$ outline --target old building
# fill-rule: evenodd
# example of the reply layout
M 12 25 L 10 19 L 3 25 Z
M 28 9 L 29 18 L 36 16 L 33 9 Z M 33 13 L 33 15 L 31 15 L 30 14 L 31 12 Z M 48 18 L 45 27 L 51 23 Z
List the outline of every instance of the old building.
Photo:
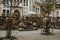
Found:
M 40 5 L 40 0 L 0 0 L 0 15 L 1 17 L 3 13 L 6 19 L 9 15 L 15 14 L 15 11 L 18 10 L 20 14 L 20 18 L 23 16 L 29 16 L 31 14 L 41 15 L 41 11 L 40 7 L 39 3 Z
M 13 14 L 15 10 L 21 11 L 20 12 L 21 16 L 22 14 L 23 8 L 19 0 L 15 1 L 17 0 L 13 1 L 15 0 L 2 0 L 2 4 L 1 2 L 2 6 L 2 14 L 3 14 L 7 17 L 9 15 Z
M 21 14 L 20 14 L 26 16 L 30 14 L 42 14 L 45 15 L 43 11 L 45 10 L 41 11 L 42 8 L 41 7 L 42 4 L 45 7 L 47 5 L 46 2 L 47 0 L 12 0 L 12 2 L 10 0 L 2 0 L 0 1 L 0 14 L 10 14 L 10 10 L 11 10 L 11 14 L 14 13 L 15 10 L 19 10 Z M 52 0 L 55 1 L 56 4 L 55 4 L 55 9 L 57 11 L 57 10 L 60 10 L 59 8 L 60 0 Z M 59 12 L 56 12 L 56 15 L 55 14 L 53 14 L 53 12 L 52 12 L 52 15 L 49 16 L 55 15 L 54 17 L 57 16 L 57 14 L 59 14 Z M 12 3 L 12 10 L 10 6 L 11 6 L 11 3 Z M 22 2 L 20 3 L 20 1 Z M 49 1 L 50 2 L 50 1 Z M 45 5 L 45 6 L 44 5 Z M 59 16 L 59 15 L 58 15 Z
M 13 12 L 15 10 L 19 10 L 21 14 L 22 16 L 22 14 L 26 16 L 30 14 L 41 14 L 40 11 L 40 6 L 38 5 L 40 2 L 40 0 L 12 0 L 13 1 L 9 0 L 1 0 L 0 2 L 2 3 L 0 3 L 2 7 L 0 7 L 1 9 L 1 14 L 5 14 L 7 17 L 7 14 L 10 14 L 10 9 L 11 10 L 13 10 L 11 12 Z M 15 8 L 13 9 L 11 9 L 11 5 L 12 3 L 12 8 Z M 19 2 L 21 1 L 21 3 Z

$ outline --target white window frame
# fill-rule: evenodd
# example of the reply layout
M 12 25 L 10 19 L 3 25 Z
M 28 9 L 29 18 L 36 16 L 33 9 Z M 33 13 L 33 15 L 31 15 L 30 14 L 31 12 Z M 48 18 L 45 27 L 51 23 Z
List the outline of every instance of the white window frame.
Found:
M 60 10 L 57 10 L 58 14 L 57 14 L 59 18 L 60 16 Z
M 4 10 L 5 10 L 5 13 L 1 12 L 4 14 L 8 14 L 7 11 L 8 10 L 9 10 L 9 12 L 10 14 L 10 10 L 9 9 L 3 9 Z
M 7 1 L 8 0 L 3 1 L 5 0 L 1 0 L 6 3 L 3 3 L 3 6 L 9 6 L 10 4 L 9 0 Z M 8 2 L 8 3 L 7 4 L 7 2 Z
M 35 13 L 37 14 L 41 14 L 40 11 L 40 7 L 39 6 L 35 6 Z M 39 8 L 39 12 L 37 11 L 36 13 L 36 8 Z
M 29 14 L 29 0 L 28 1 L 28 6 L 24 5 L 25 4 L 24 1 L 25 0 L 23 0 L 23 15 L 27 15 Z M 24 12 L 28 12 L 26 14 Z M 26 8 L 28 9 L 25 9 Z
M 7 10 L 6 9 L 2 9 L 5 10 L 5 15 L 7 12 Z M 10 14 L 10 9 L 9 12 Z
M 18 0 L 13 0 L 13 4 L 12 2 L 13 6 L 17 6 Z M 21 0 L 19 0 L 19 1 L 20 1 Z M 16 1 L 16 2 L 15 3 L 15 1 Z
M 56 0 L 56 4 L 60 4 L 60 0 Z

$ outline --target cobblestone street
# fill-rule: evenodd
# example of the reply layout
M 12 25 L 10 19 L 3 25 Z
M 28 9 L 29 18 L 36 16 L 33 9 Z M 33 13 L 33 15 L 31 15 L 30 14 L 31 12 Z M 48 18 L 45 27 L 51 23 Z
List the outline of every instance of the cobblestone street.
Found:
M 54 35 L 41 35 L 41 29 L 34 31 L 16 31 L 18 30 L 12 31 L 12 36 L 14 36 L 18 38 L 18 39 L 15 40 L 60 40 L 60 30 L 58 29 L 54 29 Z M 5 37 L 5 35 L 6 31 L 1 31 L 0 29 L 0 37 Z

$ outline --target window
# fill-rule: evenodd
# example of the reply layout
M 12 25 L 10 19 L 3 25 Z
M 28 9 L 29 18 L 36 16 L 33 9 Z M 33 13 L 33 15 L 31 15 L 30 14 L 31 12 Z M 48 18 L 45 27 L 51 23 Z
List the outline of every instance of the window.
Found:
M 35 10 L 36 14 L 40 14 L 40 7 L 36 7 Z
M 9 14 L 10 12 L 10 10 L 7 10 L 3 9 L 3 13 L 5 14 Z
M 22 0 L 17 0 L 20 2 L 22 2 Z
M 36 13 L 39 13 L 39 8 L 36 8 Z
M 60 17 L 60 10 L 58 10 L 57 13 L 57 17 Z
M 17 4 L 17 0 L 13 0 L 13 5 L 16 6 Z
M 10 0 L 3 0 L 3 7 L 7 7 L 5 6 L 9 7 L 10 5 Z
M 10 1 L 6 0 L 6 3 L 9 4 L 9 2 Z
M 5 14 L 5 10 L 3 10 L 4 15 Z
M 9 14 L 9 10 L 7 10 L 7 18 Z
M 21 0 L 13 0 L 13 4 L 14 6 L 18 6 L 18 4 L 19 4 Z
M 60 0 L 56 0 L 56 4 L 60 4 Z
M 23 1 L 21 0 L 13 0 L 13 4 L 14 6 L 18 6 L 19 3 Z
M 3 0 L 3 4 L 5 5 L 10 3 L 8 2 L 11 0 Z
M 28 7 L 24 7 L 24 10 L 28 10 Z
M 28 11 L 23 11 L 24 14 L 22 15 L 27 15 Z
M 24 0 L 24 6 L 28 6 L 28 0 Z
M 29 0 L 23 0 L 24 3 L 23 8 L 23 15 L 27 15 L 29 11 Z
M 7 14 L 9 14 L 9 10 L 7 10 Z
M 5 0 L 3 0 L 3 4 L 7 3 L 5 1 Z

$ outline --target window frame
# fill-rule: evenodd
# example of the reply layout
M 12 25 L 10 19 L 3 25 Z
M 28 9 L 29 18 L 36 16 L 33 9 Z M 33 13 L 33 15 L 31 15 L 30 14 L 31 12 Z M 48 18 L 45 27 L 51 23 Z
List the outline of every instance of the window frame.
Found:
M 40 14 L 40 7 L 39 6 L 35 6 L 35 13 L 38 14 Z M 37 9 L 39 9 L 39 13 L 38 10 L 36 10 Z
M 24 1 L 25 1 L 27 0 L 23 0 L 23 10 L 23 15 L 26 15 L 24 16 L 28 15 L 29 11 L 29 0 L 27 2 L 28 5 L 26 5 L 26 3 Z M 27 12 L 28 13 L 26 13 L 26 12 Z M 24 13 L 24 12 L 25 12 L 25 13 Z
M 56 4 L 60 4 L 60 0 L 56 0 Z
M 3 15 L 4 14 L 9 14 L 10 13 L 10 10 L 6 9 L 3 9 Z M 9 13 L 7 12 L 9 11 Z M 5 10 L 5 13 L 4 11 Z

